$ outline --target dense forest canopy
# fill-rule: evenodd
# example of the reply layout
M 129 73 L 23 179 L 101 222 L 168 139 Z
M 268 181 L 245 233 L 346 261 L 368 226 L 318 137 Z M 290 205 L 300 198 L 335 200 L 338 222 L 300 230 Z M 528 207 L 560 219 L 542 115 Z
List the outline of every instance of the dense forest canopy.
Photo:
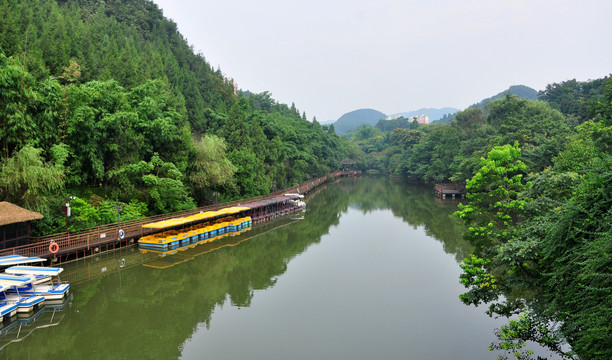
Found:
M 124 202 L 123 219 L 188 208 L 213 202 L 267 194 L 336 169 L 340 160 L 348 154 L 348 148 L 334 133 L 334 129 L 307 120 L 305 113 L 274 100 L 268 92 L 257 94 L 236 90 L 233 81 L 208 64 L 202 54 L 196 54 L 177 30 L 176 24 L 165 18 L 158 6 L 149 0 L 117 1 L 74 0 L 66 1 L 40 0 L 28 1 L 0 0 L 0 140 L 2 164 L 0 186 L 0 197 L 44 214 L 45 218 L 36 225 L 36 234 L 63 230 L 61 207 L 65 197 L 74 196 L 72 230 L 116 220 L 115 204 Z

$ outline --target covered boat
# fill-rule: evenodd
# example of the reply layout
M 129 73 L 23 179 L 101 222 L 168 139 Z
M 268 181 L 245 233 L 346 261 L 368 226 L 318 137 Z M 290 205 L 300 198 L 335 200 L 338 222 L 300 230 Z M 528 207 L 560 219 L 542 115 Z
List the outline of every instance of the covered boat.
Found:
M 7 304 L 17 304 L 17 312 L 22 313 L 30 312 L 44 304 L 44 297 L 40 295 L 21 295 L 19 291 L 19 287 L 24 287 L 34 282 L 34 278 L 18 276 L 4 275 L 0 275 L 0 286 L 6 287 L 8 291 L 0 292 L 0 302 L 6 301 Z
M 21 295 L 41 295 L 47 300 L 61 300 L 69 294 L 70 286 L 68 283 L 62 283 L 58 276 L 63 270 L 63 268 L 55 267 L 25 266 L 12 266 L 5 270 L 5 274 L 32 278 L 33 282 L 17 289 Z M 57 283 L 53 283 L 53 279 L 57 279 Z
M 17 313 L 17 304 L 13 303 L 9 304 L 6 299 L 6 294 L 4 299 L 0 301 L 0 320 L 2 320 L 7 319 L 16 315 Z M 0 293 L 4 294 L 6 290 L 10 289 L 11 288 L 15 286 L 11 285 L 0 285 Z

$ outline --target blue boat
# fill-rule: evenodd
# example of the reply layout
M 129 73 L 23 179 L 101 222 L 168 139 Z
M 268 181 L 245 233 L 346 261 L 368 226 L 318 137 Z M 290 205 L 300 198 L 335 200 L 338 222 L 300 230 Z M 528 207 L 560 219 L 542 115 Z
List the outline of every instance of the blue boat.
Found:
M 4 300 L 0 301 L 0 316 L 1 320 L 7 319 L 16 315 L 17 313 L 17 304 L 11 303 L 10 305 L 5 298 Z M 0 293 L 4 294 L 5 291 L 15 286 L 11 285 L 5 286 L 0 285 Z
M 47 300 L 61 300 L 69 294 L 70 286 L 68 283 L 64 283 L 59 279 L 59 275 L 63 270 L 63 268 L 55 267 L 25 266 L 12 266 L 5 270 L 5 274 L 33 278 L 33 282 L 9 291 L 9 293 L 16 292 L 18 290 L 21 295 L 41 295 Z M 54 278 L 57 282 L 53 282 Z
M 4 275 L 0 275 L 0 286 L 6 287 L 9 290 L 0 292 L 0 302 L 6 301 L 7 304 L 17 304 L 17 312 L 22 313 L 26 313 L 30 312 L 44 304 L 44 297 L 40 295 L 26 295 L 22 296 L 19 292 L 19 287 L 24 287 L 34 282 L 35 278 L 16 276 Z M 15 293 L 12 292 L 14 289 Z

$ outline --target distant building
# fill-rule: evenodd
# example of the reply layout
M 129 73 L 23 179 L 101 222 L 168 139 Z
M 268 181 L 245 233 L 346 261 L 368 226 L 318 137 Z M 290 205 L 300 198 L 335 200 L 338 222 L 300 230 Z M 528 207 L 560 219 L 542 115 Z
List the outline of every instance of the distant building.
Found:
M 418 115 L 410 118 L 410 122 L 414 121 L 415 120 L 420 124 L 428 124 L 429 122 L 429 116 L 427 115 Z M 403 117 L 403 115 L 390 115 L 385 118 L 385 120 L 394 120 Z
M 429 122 L 429 116 L 427 115 L 417 115 L 419 116 L 414 116 L 411 118 L 411 122 L 412 121 L 416 120 L 419 124 L 428 124 Z
M 30 222 L 33 220 L 43 219 L 43 215 L 30 211 L 8 202 L 0 202 L 0 249 L 10 248 L 28 244 L 30 240 L 31 228 Z

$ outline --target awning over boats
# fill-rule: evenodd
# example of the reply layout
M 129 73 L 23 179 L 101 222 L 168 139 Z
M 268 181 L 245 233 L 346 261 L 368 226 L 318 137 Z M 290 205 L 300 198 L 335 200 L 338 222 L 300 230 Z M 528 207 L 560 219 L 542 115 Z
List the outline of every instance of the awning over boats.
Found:
M 243 204 L 240 206 L 244 206 L 247 207 L 251 209 L 256 208 L 263 207 L 274 204 L 282 203 L 288 200 L 300 198 L 297 195 L 289 194 L 286 195 L 277 197 L 269 199 Z
M 255 208 L 264 207 L 269 205 L 282 203 L 288 200 L 297 199 L 301 197 L 299 194 L 286 194 L 282 196 L 278 196 L 273 198 L 239 205 L 239 206 L 230 207 L 214 211 L 208 211 L 195 214 L 186 217 L 176 218 L 150 223 L 142 225 L 142 228 L 151 229 L 164 229 L 187 224 L 194 222 L 197 222 L 217 217 L 230 215 Z
M 31 283 L 35 280 L 34 279 L 29 277 L 18 276 L 4 275 L 0 275 L 0 285 L 5 285 L 20 286 Z
M 0 267 L 16 265 L 22 264 L 26 264 L 42 262 L 46 261 L 45 259 L 38 257 L 26 257 L 19 255 L 9 255 L 7 256 L 1 256 L 0 259 Z
M 245 206 L 237 206 L 235 207 L 226 208 L 216 211 L 209 211 L 196 214 L 187 217 L 170 219 L 142 225 L 143 228 L 157 229 L 161 229 L 187 224 L 193 222 L 197 222 L 221 216 L 225 216 L 235 214 L 243 211 L 251 209 Z
M 13 266 L 6 269 L 4 273 L 11 275 L 41 275 L 56 276 L 63 272 L 63 268 L 55 267 L 26 266 Z

